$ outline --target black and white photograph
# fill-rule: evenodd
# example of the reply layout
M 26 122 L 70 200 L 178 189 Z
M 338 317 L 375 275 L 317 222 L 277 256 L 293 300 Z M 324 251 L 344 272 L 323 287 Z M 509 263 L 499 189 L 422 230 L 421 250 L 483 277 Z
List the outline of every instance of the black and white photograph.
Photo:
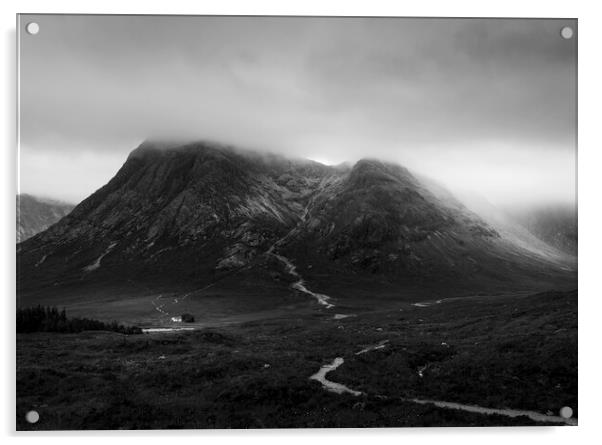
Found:
M 106 430 L 574 426 L 578 425 L 577 18 L 496 18 L 18 14 L 17 20 L 18 148 L 16 218 L 16 430 Z

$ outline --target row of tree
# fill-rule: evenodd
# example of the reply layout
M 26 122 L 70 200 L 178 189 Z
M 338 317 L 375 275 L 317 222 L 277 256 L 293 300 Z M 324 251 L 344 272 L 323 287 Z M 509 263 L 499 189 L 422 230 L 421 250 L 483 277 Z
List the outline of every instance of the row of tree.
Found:
M 134 326 L 124 326 L 119 324 L 115 321 L 108 323 L 86 318 L 68 318 L 65 309 L 59 310 L 55 307 L 45 307 L 37 305 L 37 307 L 23 308 L 17 309 L 16 320 L 17 333 L 42 332 L 51 332 L 74 333 L 90 330 L 101 330 L 118 332 L 124 334 L 141 334 L 143 330 Z

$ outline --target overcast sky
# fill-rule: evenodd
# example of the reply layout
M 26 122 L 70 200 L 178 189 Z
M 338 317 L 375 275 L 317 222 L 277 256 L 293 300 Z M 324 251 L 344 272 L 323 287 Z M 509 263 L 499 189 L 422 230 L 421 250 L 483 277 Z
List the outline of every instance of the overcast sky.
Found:
M 20 191 L 76 202 L 108 182 L 141 140 L 156 137 L 196 137 L 314 159 L 329 164 L 372 157 L 394 161 L 439 180 L 453 189 L 470 189 L 499 204 L 570 200 L 575 196 L 576 130 L 576 39 L 562 40 L 559 29 L 577 24 L 570 20 L 514 20 L 196 17 L 34 16 L 21 17 L 21 30 L 32 20 L 40 24 L 40 32 L 34 36 L 21 32 L 20 62 L 21 149 L 20 156 Z

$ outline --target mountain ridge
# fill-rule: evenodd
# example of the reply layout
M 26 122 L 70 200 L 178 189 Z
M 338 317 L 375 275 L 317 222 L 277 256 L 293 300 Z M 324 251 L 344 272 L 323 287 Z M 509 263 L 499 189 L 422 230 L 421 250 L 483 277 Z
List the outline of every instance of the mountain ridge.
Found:
M 556 275 L 570 275 L 565 265 L 553 258 L 540 257 L 503 239 L 493 227 L 461 205 L 447 205 L 405 167 L 368 158 L 360 160 L 350 168 L 330 167 L 310 160 L 303 161 L 200 142 L 165 148 L 149 141 L 134 149 L 116 175 L 105 185 L 83 201 L 62 221 L 20 245 L 18 282 L 21 295 L 41 294 L 50 285 L 54 290 L 126 285 L 136 281 L 150 288 L 200 288 L 236 273 L 250 286 L 254 283 L 286 283 L 292 279 L 283 264 L 273 263 L 269 251 L 295 261 L 303 274 L 323 287 L 333 289 L 355 280 L 367 288 L 435 285 L 462 289 L 535 285 L 556 281 Z

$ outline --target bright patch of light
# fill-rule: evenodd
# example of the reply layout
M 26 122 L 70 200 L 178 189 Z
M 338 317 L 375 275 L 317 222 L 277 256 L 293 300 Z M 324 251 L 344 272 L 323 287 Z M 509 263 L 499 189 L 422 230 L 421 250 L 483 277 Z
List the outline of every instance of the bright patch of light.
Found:
M 308 159 L 319 163 L 325 165 L 334 165 L 335 163 L 330 160 L 326 158 L 318 157 L 309 157 Z

